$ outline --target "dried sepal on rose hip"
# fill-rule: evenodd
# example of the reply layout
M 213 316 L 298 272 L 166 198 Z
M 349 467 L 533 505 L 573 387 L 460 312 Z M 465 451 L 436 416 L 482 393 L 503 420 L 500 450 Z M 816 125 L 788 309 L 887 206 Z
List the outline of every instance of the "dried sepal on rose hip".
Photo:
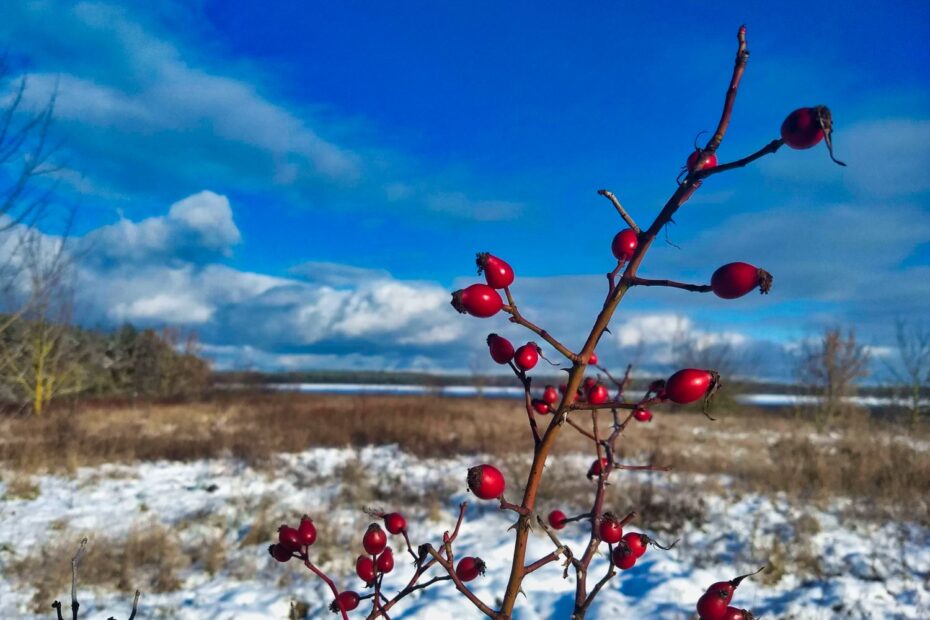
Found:
M 466 313 L 479 318 L 486 318 L 496 315 L 503 307 L 503 300 L 495 289 L 488 285 L 478 283 L 453 292 L 451 304 L 460 313 Z
M 724 299 L 734 299 L 744 296 L 754 289 L 759 288 L 761 294 L 766 294 L 771 290 L 773 276 L 765 270 L 743 262 L 734 262 L 722 266 L 713 273 L 711 280 L 711 288 L 715 295 Z
M 485 574 L 486 568 L 485 562 L 478 557 L 467 556 L 462 558 L 455 567 L 455 572 L 458 578 L 463 582 L 469 582 Z
M 493 466 L 488 464 L 482 464 L 469 469 L 467 473 L 467 484 L 469 489 L 478 497 L 485 500 L 498 499 L 503 495 L 506 485 L 504 477 L 500 470 Z
M 491 254 L 485 252 L 477 254 L 476 261 L 479 275 L 484 273 L 488 285 L 496 289 L 502 289 L 510 286 L 514 280 L 514 272 L 510 265 L 505 261 Z
M 338 613 L 341 611 L 352 611 L 358 607 L 361 599 L 358 593 L 353 591 L 342 591 L 329 606 L 330 611 L 334 613 Z

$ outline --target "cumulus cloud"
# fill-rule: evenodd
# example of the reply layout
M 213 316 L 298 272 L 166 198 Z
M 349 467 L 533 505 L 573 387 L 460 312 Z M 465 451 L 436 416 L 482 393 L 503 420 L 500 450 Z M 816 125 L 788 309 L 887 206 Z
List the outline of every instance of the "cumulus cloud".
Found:
M 100 228 L 84 238 L 82 244 L 89 260 L 116 263 L 144 263 L 160 260 L 196 260 L 206 257 L 231 255 L 232 248 L 241 241 L 240 231 L 234 222 L 231 208 L 227 198 L 209 191 L 202 191 L 173 204 L 166 215 L 151 217 L 138 222 L 122 219 L 117 223 Z

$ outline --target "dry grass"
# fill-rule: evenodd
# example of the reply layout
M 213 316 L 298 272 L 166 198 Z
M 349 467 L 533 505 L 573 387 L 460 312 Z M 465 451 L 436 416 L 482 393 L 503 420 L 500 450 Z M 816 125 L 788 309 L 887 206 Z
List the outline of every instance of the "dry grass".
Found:
M 149 592 L 162 592 L 176 590 L 181 585 L 176 573 L 190 563 L 189 557 L 182 549 L 176 537 L 162 525 L 139 525 L 125 537 L 113 538 L 90 536 L 86 554 L 79 565 L 79 578 L 82 585 L 101 586 L 120 591 L 131 592 L 136 588 Z M 45 612 L 53 600 L 62 599 L 69 590 L 71 581 L 70 560 L 77 549 L 81 534 L 55 536 L 46 544 L 11 562 L 4 572 L 5 577 L 14 579 L 23 585 L 35 589 L 32 602 L 35 612 Z
M 8 469 L 25 474 L 41 471 L 67 471 L 81 465 L 161 459 L 186 460 L 232 455 L 257 464 L 278 453 L 301 451 L 309 447 L 396 443 L 416 455 L 438 457 L 453 453 L 482 453 L 512 457 L 515 469 L 523 468 L 532 448 L 524 412 L 519 401 L 443 398 L 428 396 L 387 396 L 271 394 L 229 394 L 209 403 L 128 407 L 87 407 L 42 418 L 0 417 L 0 459 Z M 821 500 L 839 496 L 853 497 L 858 510 L 879 518 L 894 515 L 930 522 L 930 458 L 902 438 L 930 445 L 927 429 L 913 431 L 859 417 L 829 435 L 817 434 L 814 425 L 796 419 L 749 410 L 711 422 L 696 413 L 656 413 L 653 423 L 633 424 L 621 440 L 621 462 L 666 464 L 678 471 L 729 475 L 740 489 L 783 493 L 805 500 Z M 673 501 L 649 485 L 638 484 L 611 501 L 636 500 L 637 506 L 656 504 L 656 517 L 665 512 L 665 519 L 692 508 L 668 504 Z M 366 472 L 354 472 L 360 481 L 344 500 L 359 503 L 382 501 L 383 488 L 403 489 L 403 485 L 364 482 Z M 562 482 L 559 471 L 548 471 L 546 485 L 553 486 L 552 496 L 575 496 L 570 486 L 587 482 L 575 472 L 566 472 Z M 588 440 L 567 427 L 555 449 L 556 454 L 590 449 Z M 412 502 L 440 501 L 449 490 L 438 488 L 408 499 Z M 577 413 L 578 422 L 590 425 L 588 414 Z M 626 480 L 642 481 L 647 474 L 631 474 Z M 602 428 L 610 419 L 603 413 Z

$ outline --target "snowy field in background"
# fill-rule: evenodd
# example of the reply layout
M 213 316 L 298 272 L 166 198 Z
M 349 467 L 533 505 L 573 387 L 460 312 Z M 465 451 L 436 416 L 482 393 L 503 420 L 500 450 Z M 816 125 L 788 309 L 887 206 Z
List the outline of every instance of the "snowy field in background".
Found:
M 458 501 L 470 501 L 455 555 L 480 555 L 488 564 L 487 575 L 473 584 L 477 595 L 492 606 L 505 587 L 511 552 L 513 519 L 465 494 L 464 471 L 480 458 L 418 459 L 389 447 L 359 449 L 316 449 L 277 458 L 272 468 L 254 469 L 231 459 L 180 463 L 164 462 L 80 469 L 73 477 L 36 475 L 38 498 L 0 500 L 0 572 L 15 558 L 38 549 L 40 537 L 56 536 L 63 523 L 76 545 L 81 533 L 117 536 L 140 524 L 156 522 L 172 527 L 180 539 L 190 545 L 209 536 L 222 536 L 228 546 L 225 568 L 212 576 L 193 568 L 181 572 L 182 588 L 162 595 L 143 591 L 138 618 L 219 619 L 286 619 L 291 599 L 310 603 L 309 618 L 336 617 L 324 609 L 331 597 L 318 580 L 272 562 L 265 549 L 268 543 L 240 546 L 256 518 L 256 503 L 262 498 L 276 498 L 275 514 L 310 512 L 318 525 L 343 529 L 359 540 L 365 523 L 357 511 L 332 508 L 347 484 L 339 472 L 348 465 L 383 480 L 404 481 L 414 489 L 459 489 L 429 521 L 425 507 L 409 520 L 412 542 L 437 542 L 453 522 Z M 784 576 L 774 587 L 747 580 L 738 590 L 733 604 L 768 618 L 826 619 L 835 618 L 930 618 L 930 531 L 920 527 L 840 522 L 835 513 L 802 507 L 819 522 L 819 531 L 807 539 L 812 554 L 821 558 L 822 578 Z M 680 531 L 681 544 L 669 553 L 651 549 L 633 569 L 617 576 L 592 605 L 588 618 L 647 618 L 684 620 L 692 617 L 696 600 L 710 583 L 755 569 L 765 559 L 753 556 L 753 545 L 776 536 L 790 546 L 800 508 L 780 499 L 747 494 L 737 499 L 706 496 L 707 522 Z M 563 580 L 559 564 L 551 564 L 526 578 L 515 618 L 523 620 L 569 617 L 574 583 Z M 405 599 L 393 611 L 392 618 L 482 618 L 446 581 Z M 85 586 L 80 589 L 83 617 L 126 617 L 132 592 L 103 591 Z M 0 582 L 3 618 L 49 618 L 29 612 L 32 590 L 4 574 Z M 388 594 L 400 588 L 413 570 L 392 536 L 398 566 L 385 581 Z M 550 553 L 552 544 L 541 534 L 531 536 L 528 560 Z M 332 568 L 350 571 L 361 544 L 356 541 Z M 581 527 L 564 530 L 563 541 L 579 547 L 584 537 Z M 345 590 L 362 587 L 355 575 L 346 574 L 336 580 Z M 607 565 L 599 558 L 592 569 L 598 578 Z M 580 457 L 572 465 L 583 471 L 589 459 Z M 383 502 L 386 509 L 404 508 Z

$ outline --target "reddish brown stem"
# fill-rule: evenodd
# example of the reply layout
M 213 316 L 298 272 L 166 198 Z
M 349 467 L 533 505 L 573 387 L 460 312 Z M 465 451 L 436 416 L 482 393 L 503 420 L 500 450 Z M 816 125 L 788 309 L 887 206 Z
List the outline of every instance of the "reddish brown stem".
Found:
M 310 561 L 308 557 L 304 556 L 299 559 L 302 559 L 305 566 L 326 583 L 329 587 L 333 594 L 334 600 L 338 598 L 339 591 L 334 582 L 323 571 L 318 568 Z M 344 610 L 340 609 L 343 620 L 348 620 L 348 615 Z
M 555 551 L 524 567 L 524 574 L 527 575 L 552 562 L 557 560 L 560 554 L 556 551 Z
M 529 514 L 529 511 L 520 505 L 511 503 L 506 500 L 503 495 L 499 499 L 500 506 L 500 510 L 511 510 L 521 515 L 525 515 Z

